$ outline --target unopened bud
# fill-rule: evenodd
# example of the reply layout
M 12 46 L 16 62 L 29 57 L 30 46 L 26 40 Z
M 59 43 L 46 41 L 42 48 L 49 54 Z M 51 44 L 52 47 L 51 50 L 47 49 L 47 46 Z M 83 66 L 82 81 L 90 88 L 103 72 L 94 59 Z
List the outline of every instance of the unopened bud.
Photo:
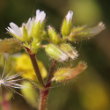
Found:
M 91 27 L 84 26 L 74 27 L 71 32 L 69 36 L 68 35 L 68 40 L 71 41 L 79 41 L 87 39 L 89 39 L 103 31 L 105 28 L 105 26 L 101 21 L 97 26 Z
M 49 26 L 48 29 L 49 39 L 50 37 L 51 42 L 56 44 L 60 42 L 60 36 L 58 35 L 53 27 Z
M 37 39 L 40 40 L 41 38 L 42 33 L 44 30 L 44 26 L 45 22 L 46 14 L 44 11 L 36 10 L 36 15 L 35 20 L 33 17 L 34 24 L 33 22 L 32 32 L 32 36 Z
M 59 49 L 60 48 L 53 44 L 48 44 L 45 48 L 46 53 L 52 58 L 58 61 L 62 62 L 67 60 L 68 58 L 68 57 L 63 51 Z
M 71 44 L 64 43 L 60 45 L 60 49 L 66 53 L 70 58 L 74 60 L 75 59 L 78 57 L 78 53 L 75 48 L 70 45 Z
M 72 26 L 72 20 L 73 12 L 71 11 L 69 11 L 66 16 L 64 20 L 63 21 L 61 29 L 61 32 L 63 36 L 66 36 L 70 34 Z
M 72 68 L 68 67 L 58 69 L 54 74 L 54 78 L 53 76 L 52 81 L 60 82 L 67 81 L 73 79 L 81 73 L 87 68 L 87 64 L 84 62 L 79 62 L 79 64 L 77 66 Z

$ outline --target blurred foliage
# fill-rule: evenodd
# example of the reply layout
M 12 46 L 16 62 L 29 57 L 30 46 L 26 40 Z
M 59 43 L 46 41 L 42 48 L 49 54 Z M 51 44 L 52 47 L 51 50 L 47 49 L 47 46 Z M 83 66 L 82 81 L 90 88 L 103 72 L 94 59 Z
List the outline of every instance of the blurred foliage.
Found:
M 47 12 L 48 18 L 48 22 L 53 25 L 55 25 L 59 30 L 59 26 L 61 22 L 62 18 L 69 9 L 73 9 L 74 13 L 74 23 L 79 24 L 77 25 L 84 24 L 93 25 L 97 23 L 97 22 L 104 21 L 107 26 L 107 30 L 105 31 L 101 34 L 97 36 L 90 41 L 83 41 L 79 43 L 81 44 L 74 44 L 76 45 L 78 50 L 79 50 L 80 59 L 82 59 L 86 61 L 89 67 L 87 71 L 79 76 L 76 80 L 69 82 L 65 82 L 65 84 L 56 84 L 55 88 L 50 88 L 51 92 L 49 96 L 49 110 L 110 110 L 110 85 L 110 52 L 110 34 L 109 30 L 110 18 L 110 5 L 109 7 L 110 2 L 109 0 L 103 1 L 105 0 L 99 0 L 101 1 L 95 0 L 0 0 L 0 37 L 3 38 L 9 37 L 7 34 L 5 29 L 8 25 L 12 21 L 20 25 L 22 24 L 20 23 L 27 21 L 28 18 L 33 15 L 36 9 L 42 9 Z M 31 106 L 24 101 L 22 97 L 15 94 L 13 99 L 12 97 L 12 110 L 35 110 Z M 45 60 L 47 59 L 44 56 L 39 54 L 39 58 Z M 0 62 L 0 66 L 1 64 L 3 62 Z M 69 85 L 66 84 L 69 83 Z
M 33 87 L 31 83 L 25 81 L 21 83 L 26 87 L 22 89 L 21 90 L 21 91 L 24 97 L 29 104 L 36 108 L 37 108 L 38 100 L 39 96 L 38 98 L 38 94 L 34 87 Z
M 15 58 L 16 60 L 16 67 L 15 65 L 16 72 L 19 72 L 23 78 L 30 79 L 31 80 L 35 80 L 37 78 L 34 71 L 31 61 L 28 55 L 27 54 L 24 54 L 20 55 L 19 57 L 19 55 Z M 38 61 L 38 65 L 40 69 L 40 71 L 42 75 L 43 79 L 44 78 L 47 76 L 47 72 L 46 69 L 41 61 Z
M 76 0 L 78 1 L 74 0 L 73 1 L 71 0 L 71 7 L 74 11 L 75 15 L 75 19 L 74 17 L 76 23 L 81 24 L 87 24 L 91 25 L 96 23 L 101 20 L 102 14 L 100 7 L 96 0 Z

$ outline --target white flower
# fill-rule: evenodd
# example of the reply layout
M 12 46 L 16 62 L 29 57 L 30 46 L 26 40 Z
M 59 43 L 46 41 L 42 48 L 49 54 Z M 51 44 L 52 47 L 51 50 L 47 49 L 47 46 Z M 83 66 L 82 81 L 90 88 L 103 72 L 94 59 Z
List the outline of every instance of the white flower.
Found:
M 10 26 L 5 29 L 9 32 L 9 33 L 15 37 L 16 37 L 20 40 L 28 39 L 28 37 L 30 37 L 32 33 L 33 29 L 32 31 L 33 28 L 33 25 L 39 23 L 39 22 L 42 23 L 45 19 L 46 15 L 44 11 L 36 10 L 36 16 L 32 18 L 29 18 L 27 22 L 28 23 L 23 23 L 21 27 L 19 27 L 14 23 L 12 22 L 8 25 Z
M 12 22 L 10 23 L 8 28 L 6 28 L 7 31 L 14 36 L 20 39 L 23 39 L 24 34 L 26 33 L 27 34 L 27 38 L 28 37 L 31 35 L 33 22 L 34 22 L 33 19 L 29 18 L 30 19 L 26 22 L 28 23 L 23 23 L 21 27 L 19 27 L 14 23 Z M 26 32 L 24 32 L 24 27 L 26 30 Z
M 45 20 L 46 14 L 44 11 L 36 10 L 36 14 L 35 21 L 36 23 L 40 22 L 41 23 Z
M 5 29 L 12 35 L 12 36 L 17 38 L 18 39 L 22 41 L 30 41 L 32 37 L 40 36 L 42 31 L 43 31 L 44 24 L 43 23 L 45 19 L 46 15 L 44 11 L 36 10 L 36 16 L 32 18 L 29 18 L 27 22 L 26 23 L 22 23 L 21 27 L 20 27 L 14 23 L 12 22 L 8 25 L 10 26 Z
M 22 30 L 23 29 L 19 27 L 14 23 L 12 22 L 8 25 L 11 26 L 6 28 L 6 29 L 9 33 L 18 37 L 22 37 L 23 33 Z
M 68 22 L 72 20 L 73 15 L 73 11 L 70 10 L 70 12 L 69 10 L 66 16 L 66 21 Z
M 23 25 L 26 29 L 29 37 L 30 35 L 31 37 L 32 27 L 34 23 L 34 18 L 29 18 L 27 22 L 27 23 L 22 24 L 22 28 L 23 28 Z

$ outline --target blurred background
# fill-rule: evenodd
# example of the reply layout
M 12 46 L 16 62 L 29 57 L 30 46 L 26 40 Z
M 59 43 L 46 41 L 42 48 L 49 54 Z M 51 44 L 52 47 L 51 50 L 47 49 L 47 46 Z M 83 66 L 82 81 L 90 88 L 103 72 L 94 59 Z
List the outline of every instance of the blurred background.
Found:
M 9 36 L 6 32 L 6 28 L 9 24 L 10 22 L 14 22 L 20 26 L 22 23 L 28 20 L 28 18 L 35 15 L 35 10 L 37 9 L 44 10 L 47 14 L 47 24 L 51 24 L 53 26 L 59 31 L 62 20 L 66 14 L 68 10 L 73 10 L 74 12 L 74 25 L 85 25 L 92 26 L 97 25 L 101 20 L 106 25 L 106 29 L 98 35 L 91 39 L 92 40 L 81 41 L 80 43 L 76 44 L 77 50 L 78 50 L 80 55 L 79 60 L 85 61 L 88 65 L 88 69 L 71 82 L 70 82 L 63 84 L 57 84 L 53 89 L 52 87 L 51 92 L 49 96 L 48 105 L 48 109 L 51 110 L 110 110 L 110 30 L 110 1 L 108 0 L 0 0 L 0 37 L 3 38 L 9 37 Z M 36 110 L 24 100 L 24 98 L 16 94 L 15 94 L 11 101 L 12 106 L 12 110 Z

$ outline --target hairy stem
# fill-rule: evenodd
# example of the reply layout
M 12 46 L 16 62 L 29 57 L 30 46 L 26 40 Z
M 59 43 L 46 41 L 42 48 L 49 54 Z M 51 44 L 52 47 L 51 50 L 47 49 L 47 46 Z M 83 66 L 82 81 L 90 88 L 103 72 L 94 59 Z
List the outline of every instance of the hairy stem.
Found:
M 50 67 L 48 80 L 47 81 L 46 85 L 44 89 L 40 91 L 40 97 L 39 110 L 46 110 L 47 108 L 47 101 L 50 89 L 51 85 L 51 78 L 53 77 L 53 73 L 55 70 L 56 65 L 56 61 L 52 61 L 52 63 Z
M 25 48 L 30 57 L 33 67 L 39 82 L 43 87 L 45 86 L 40 72 L 37 61 L 36 60 L 36 55 L 34 53 L 33 54 L 29 48 Z
M 43 87 L 44 88 L 40 90 L 40 95 L 39 106 L 39 110 L 46 110 L 47 106 L 47 100 L 49 92 L 50 89 L 49 89 L 51 86 L 51 79 L 53 76 L 53 72 L 55 71 L 56 61 L 52 61 L 52 63 L 50 67 L 49 74 L 49 76 L 46 84 L 44 84 L 40 71 L 37 63 L 35 54 L 31 52 L 31 50 L 29 48 L 25 47 L 25 48 L 27 52 L 30 57 L 31 61 L 33 65 L 33 67 L 39 82 Z
M 40 98 L 39 103 L 40 101 L 39 106 L 39 110 L 46 110 L 47 108 L 47 100 L 49 92 L 49 91 L 48 87 L 47 90 L 45 87 L 45 89 L 40 91 Z

